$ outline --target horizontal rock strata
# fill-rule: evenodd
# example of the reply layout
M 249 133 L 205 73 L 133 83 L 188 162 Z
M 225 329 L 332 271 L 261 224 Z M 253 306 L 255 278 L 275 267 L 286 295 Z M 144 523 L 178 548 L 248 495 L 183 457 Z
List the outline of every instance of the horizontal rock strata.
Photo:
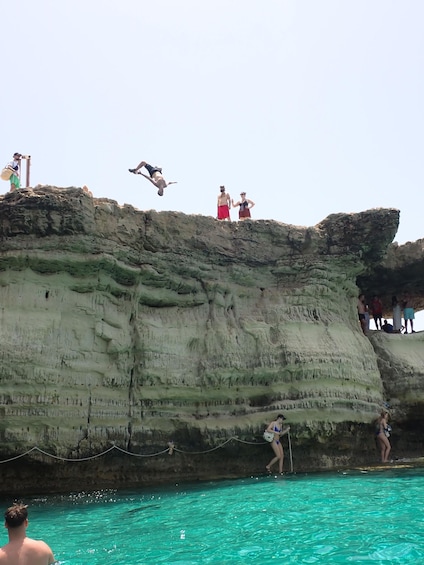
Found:
M 361 333 L 356 314 L 357 277 L 383 260 L 398 227 L 398 210 L 373 210 L 357 214 L 334 214 L 316 226 L 307 228 L 267 221 L 220 223 L 211 218 L 172 212 L 140 211 L 107 199 L 93 199 L 77 188 L 38 187 L 5 195 L 0 201 L 0 296 L 1 300 L 0 459 L 5 460 L 36 446 L 58 458 L 53 459 L 38 452 L 0 466 L 4 486 L 8 489 L 19 469 L 22 488 L 33 489 L 35 472 L 39 488 L 74 488 L 82 475 L 87 486 L 134 484 L 181 478 L 232 476 L 261 471 L 272 453 L 261 437 L 264 427 L 280 410 L 288 416 L 298 470 L 327 467 L 365 458 L 377 460 L 371 424 L 387 396 L 407 398 L 411 380 L 400 393 L 389 367 L 405 366 L 403 354 L 382 336 L 371 341 Z M 134 455 L 113 450 L 99 459 L 73 464 L 62 460 L 89 457 L 115 446 Z M 177 448 L 170 457 L 166 450 L 171 440 Z M 420 373 L 414 386 L 423 381 Z

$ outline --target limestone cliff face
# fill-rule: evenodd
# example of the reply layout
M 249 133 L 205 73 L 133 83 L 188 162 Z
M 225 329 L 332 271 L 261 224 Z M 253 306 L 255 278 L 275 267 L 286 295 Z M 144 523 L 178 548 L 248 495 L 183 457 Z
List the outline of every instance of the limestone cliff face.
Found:
M 139 459 L 116 452 L 90 462 L 69 464 L 36 454 L 0 466 L 3 485 L 11 485 L 18 469 L 22 488 L 34 489 L 34 472 L 38 488 L 75 488 L 84 476 L 85 486 L 131 484 L 180 478 L 230 476 L 261 471 L 272 453 L 262 439 L 263 428 L 281 410 L 289 419 L 297 470 L 349 462 L 354 457 L 377 457 L 369 428 L 388 392 L 398 391 L 395 377 L 383 368 L 401 359 L 398 349 L 383 355 L 385 335 L 373 342 L 361 334 L 356 313 L 357 277 L 382 260 L 398 228 L 398 210 L 374 210 L 356 214 L 334 214 L 316 226 L 307 228 L 267 221 L 221 224 L 211 218 L 170 212 L 143 212 L 107 199 L 92 199 L 79 188 L 43 187 L 12 193 L 0 198 L 0 297 L 1 301 L 0 454 L 3 460 L 36 446 L 63 459 L 89 457 L 115 445 L 134 454 L 155 454 L 164 450 L 171 439 L 179 450 L 173 454 Z M 202 454 L 236 434 L 237 439 L 209 455 Z M 422 372 L 415 383 L 420 391 Z M 408 382 L 402 398 L 407 399 Z

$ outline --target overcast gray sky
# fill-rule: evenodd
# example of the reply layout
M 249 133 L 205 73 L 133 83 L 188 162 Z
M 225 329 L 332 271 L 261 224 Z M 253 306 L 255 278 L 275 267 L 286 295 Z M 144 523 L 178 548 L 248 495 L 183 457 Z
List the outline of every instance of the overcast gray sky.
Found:
M 375 207 L 393 207 L 401 209 L 400 228 L 396 238 L 399 243 L 424 237 L 422 222 L 423 204 L 424 58 L 424 3 L 420 0 L 133 0 L 18 0 L 8 7 L 9 18 L 2 25 L 3 76 L 0 153 L 5 163 L 15 151 L 32 154 L 31 185 L 39 183 L 65 187 L 88 185 L 96 197 L 106 197 L 144 209 L 171 210 L 215 216 L 218 187 L 222 183 L 236 199 L 243 189 L 256 204 L 252 216 L 310 227 L 333 212 L 356 212 Z M 150 182 L 127 172 L 143 159 L 163 167 L 166 179 L 179 181 L 159 198 Z

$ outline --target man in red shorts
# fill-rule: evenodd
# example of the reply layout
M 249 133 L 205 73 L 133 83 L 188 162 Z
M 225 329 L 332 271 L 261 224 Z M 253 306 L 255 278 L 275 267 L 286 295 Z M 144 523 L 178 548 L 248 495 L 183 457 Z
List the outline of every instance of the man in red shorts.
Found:
M 225 186 L 221 185 L 220 188 L 220 193 L 218 196 L 218 209 L 217 220 L 224 220 L 231 221 L 230 214 L 229 210 L 231 209 L 231 199 L 229 194 L 225 192 Z

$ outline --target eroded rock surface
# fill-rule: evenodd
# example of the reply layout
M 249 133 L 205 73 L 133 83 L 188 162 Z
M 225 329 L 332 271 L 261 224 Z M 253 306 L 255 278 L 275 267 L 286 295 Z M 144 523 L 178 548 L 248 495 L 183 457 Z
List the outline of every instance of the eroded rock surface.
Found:
M 330 216 L 316 226 L 307 228 L 270 221 L 219 223 L 212 218 L 171 212 L 140 211 L 107 199 L 93 199 L 78 188 L 43 187 L 6 194 L 0 201 L 0 295 L 1 299 L 0 448 L 2 461 L 36 446 L 61 458 L 87 458 L 113 446 L 146 457 L 133 457 L 114 450 L 104 457 L 81 463 L 68 463 L 35 453 L 0 466 L 4 488 L 10 488 L 18 471 L 22 489 L 60 489 L 104 486 L 261 473 L 272 452 L 262 439 L 263 428 L 280 410 L 288 416 L 297 471 L 379 458 L 373 442 L 371 422 L 388 396 L 408 401 L 409 380 L 400 393 L 390 368 L 397 362 L 403 371 L 416 371 L 415 361 L 405 370 L 403 347 L 422 347 L 421 334 L 389 341 L 382 334 L 370 340 L 361 333 L 356 314 L 357 277 L 369 273 L 383 260 L 398 228 L 399 211 L 388 209 Z M 404 444 L 400 436 L 398 451 L 419 449 L 417 441 Z M 420 390 L 423 372 L 415 374 L 414 389 Z M 406 408 L 399 417 L 406 428 L 410 413 Z M 165 452 L 170 440 L 176 444 L 172 457 Z M 216 451 L 208 451 L 234 436 L 238 436 Z M 423 405 L 414 393 L 414 411 Z
M 358 279 L 358 284 L 364 294 L 370 299 L 375 293 L 381 297 L 384 307 L 384 316 L 392 318 L 392 296 L 396 296 L 401 303 L 404 294 L 408 292 L 416 311 L 424 310 L 424 238 L 414 242 L 409 242 L 401 246 L 396 243 L 391 244 L 388 248 L 387 253 L 382 262 L 377 262 L 369 266 L 365 272 Z

